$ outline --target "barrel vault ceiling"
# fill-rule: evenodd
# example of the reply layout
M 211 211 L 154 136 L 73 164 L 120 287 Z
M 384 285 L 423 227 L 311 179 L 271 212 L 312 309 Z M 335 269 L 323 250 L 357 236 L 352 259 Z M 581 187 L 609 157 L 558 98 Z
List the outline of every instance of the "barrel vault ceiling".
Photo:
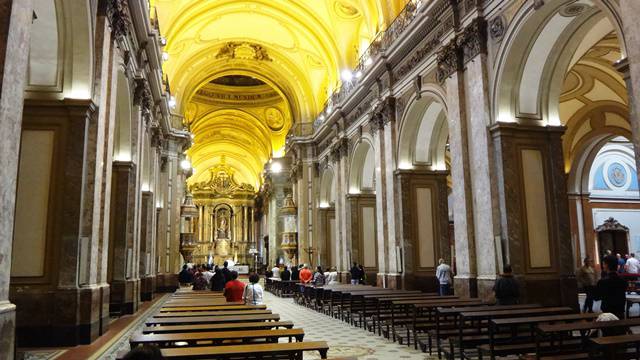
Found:
M 360 56 L 377 33 L 385 28 L 402 9 L 408 0 L 151 0 L 151 5 L 155 7 L 161 32 L 166 39 L 164 69 L 176 101 L 175 112 L 184 116 L 184 122 L 194 134 L 194 144 L 187 154 L 195 170 L 189 184 L 208 180 L 210 169 L 222 161 L 235 170 L 236 181 L 259 187 L 263 168 L 270 158 L 282 156 L 286 134 L 295 123 L 312 121 L 321 109 L 329 94 L 339 85 L 341 71 L 354 68 Z

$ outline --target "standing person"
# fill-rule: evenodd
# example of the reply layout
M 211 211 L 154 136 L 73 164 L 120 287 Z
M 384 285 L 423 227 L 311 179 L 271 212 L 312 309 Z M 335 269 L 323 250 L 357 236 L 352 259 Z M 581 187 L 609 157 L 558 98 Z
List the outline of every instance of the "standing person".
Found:
M 603 312 L 612 313 L 620 319 L 624 319 L 626 299 L 627 281 L 621 278 L 616 271 L 618 266 L 617 258 L 613 256 L 608 256 L 604 258 L 603 267 L 607 274 L 606 278 L 599 280 L 596 286 L 594 300 L 602 300 L 600 308 Z
M 364 285 L 366 284 L 366 273 L 364 269 L 362 264 L 358 264 L 360 278 L 358 283 Z
M 361 277 L 359 268 L 357 262 L 354 262 L 352 268 L 350 269 L 351 279 L 351 284 L 354 285 L 358 284 Z
M 291 272 L 289 269 L 289 267 L 285 266 L 281 274 L 281 280 L 283 281 L 287 281 L 291 280 Z
M 519 300 L 519 286 L 517 282 L 513 276 L 512 271 L 511 265 L 507 264 L 504 267 L 504 271 L 496 281 L 493 288 L 498 305 L 511 305 L 518 304 Z
M 223 268 L 221 271 L 224 276 L 225 280 L 225 283 L 231 280 L 231 272 L 228 268 L 228 262 L 226 261 L 225 260 L 223 264 Z
M 249 277 L 250 284 L 244 287 L 243 297 L 245 304 L 250 305 L 263 305 L 263 290 L 261 286 L 258 282 L 259 282 L 259 277 L 256 273 L 252 273 Z
M 297 267 L 293 266 L 291 272 L 291 280 L 295 281 L 299 281 L 300 279 L 299 275 L 303 265 L 298 265 Z
M 326 277 L 325 281 L 327 285 L 334 285 L 339 284 L 337 271 L 335 267 L 333 267 L 328 271 L 328 275 Z
M 224 275 L 219 267 L 216 265 L 214 269 L 214 274 L 210 282 L 212 291 L 223 291 L 226 283 Z
M 312 281 L 313 276 L 307 265 L 304 265 L 304 266 L 300 272 L 299 277 L 300 277 L 300 281 L 302 284 L 300 287 L 300 292 L 304 294 L 304 284 L 308 284 Z
M 184 286 L 186 285 L 190 285 L 193 281 L 193 275 L 189 270 L 187 264 L 183 265 L 182 269 L 179 274 L 179 283 Z
M 276 264 L 272 269 L 272 278 L 277 279 L 281 279 L 280 272 L 280 268 L 278 264 Z
M 228 303 L 229 302 L 239 302 L 243 301 L 243 296 L 245 284 L 237 279 L 238 277 L 238 272 L 234 270 L 230 272 L 231 279 L 225 284 L 224 291 L 224 295 Z
M 623 273 L 625 270 L 626 261 L 624 257 L 621 256 L 621 254 L 616 254 L 617 262 L 617 272 L 619 273 Z
M 450 266 L 445 263 L 444 259 L 439 259 L 439 264 L 436 270 L 436 277 L 439 283 L 439 292 L 440 296 L 444 296 L 448 295 L 450 291 L 451 281 L 451 270 Z
M 321 266 L 317 266 L 316 272 L 314 273 L 313 278 L 313 282 L 316 287 L 321 286 L 323 286 L 325 283 L 325 276 L 324 274 Z
M 585 292 L 586 296 L 582 311 L 586 313 L 586 312 L 593 313 L 593 306 L 594 296 L 596 281 L 596 275 L 594 270 L 592 266 L 593 261 L 589 257 L 585 257 L 583 262 L 583 266 L 579 268 L 576 272 L 576 277 L 578 284 Z
M 626 272 L 632 274 L 639 274 L 640 272 L 640 261 L 635 258 L 635 253 L 630 253 L 629 258 L 626 263 Z

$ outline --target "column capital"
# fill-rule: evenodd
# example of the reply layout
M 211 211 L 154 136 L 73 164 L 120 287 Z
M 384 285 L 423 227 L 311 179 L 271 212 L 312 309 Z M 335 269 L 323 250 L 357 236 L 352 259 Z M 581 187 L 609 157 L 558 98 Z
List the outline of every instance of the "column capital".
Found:
M 457 46 L 460 50 L 460 54 L 462 58 L 462 64 L 465 64 L 470 61 L 478 55 L 487 53 L 487 25 L 484 18 L 476 18 L 458 35 L 455 41 Z
M 149 85 L 147 79 L 143 78 L 136 78 L 135 81 L 135 88 L 134 93 L 133 104 L 141 107 L 142 116 L 145 124 L 149 123 L 151 119 L 151 111 L 153 104 L 152 96 Z
M 385 98 L 375 106 L 371 114 L 369 121 L 370 127 L 372 131 L 379 131 L 384 129 L 384 126 L 390 122 L 395 122 L 395 115 L 396 101 L 395 97 L 390 96 Z
M 128 4 L 128 0 L 112 0 L 107 2 L 107 16 L 109 23 L 111 27 L 114 38 L 118 38 L 125 37 L 129 34 L 129 27 L 131 23 L 131 18 L 129 13 Z

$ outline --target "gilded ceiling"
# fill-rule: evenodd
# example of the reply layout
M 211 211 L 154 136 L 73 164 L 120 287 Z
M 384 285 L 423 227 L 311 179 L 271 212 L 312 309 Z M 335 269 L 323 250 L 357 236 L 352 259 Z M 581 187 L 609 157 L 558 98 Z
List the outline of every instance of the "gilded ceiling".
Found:
M 184 115 L 185 121 L 195 135 L 194 146 L 187 152 L 195 169 L 189 184 L 205 181 L 210 169 L 224 156 L 228 165 L 233 167 L 238 181 L 259 187 L 263 166 L 270 158 L 283 155 L 284 138 L 294 123 L 312 121 L 321 109 L 329 94 L 339 85 L 341 71 L 352 69 L 374 36 L 388 25 L 404 6 L 405 0 L 152 0 L 150 4 L 156 8 L 161 32 L 166 39 L 164 69 L 176 100 L 175 112 Z

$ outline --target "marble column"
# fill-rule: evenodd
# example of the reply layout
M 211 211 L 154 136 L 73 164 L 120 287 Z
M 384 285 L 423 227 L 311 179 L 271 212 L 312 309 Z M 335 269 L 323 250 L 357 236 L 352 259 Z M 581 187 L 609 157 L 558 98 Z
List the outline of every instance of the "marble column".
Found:
M 138 271 L 137 265 L 135 269 L 131 268 L 135 264 L 131 258 L 134 251 L 134 224 L 135 218 L 134 207 L 136 196 L 136 180 L 137 166 L 134 162 L 117 161 L 113 163 L 112 178 L 111 220 L 110 259 L 111 284 L 110 311 L 123 314 L 131 314 L 137 311 L 140 302 L 139 289 L 140 283 L 131 274 Z
M 386 274 L 388 267 L 388 258 L 385 251 L 387 246 L 387 206 L 386 208 L 385 178 L 383 170 L 385 165 L 385 156 L 384 158 L 385 147 L 383 135 L 384 125 L 383 120 L 374 113 L 369 123 L 370 130 L 373 140 L 373 146 L 375 154 L 375 171 L 374 176 L 375 182 L 376 204 L 376 235 L 378 266 L 378 272 L 376 282 L 377 286 L 386 287 Z
M 19 152 L 24 91 L 27 71 L 33 1 L 29 0 L 0 0 L 0 131 L 3 135 L 3 139 L 0 143 L 0 204 L 0 358 L 11 360 L 14 356 L 15 312 L 15 305 L 9 301 L 9 290 L 14 219 L 17 182 L 17 174 L 19 159 Z
M 636 168 L 638 172 L 638 177 L 640 182 L 640 30 L 638 26 L 638 15 L 640 12 L 640 2 L 636 0 L 620 0 L 620 19 L 621 17 L 624 36 L 624 42 L 626 46 L 626 58 L 617 64 L 618 70 L 623 73 L 629 98 L 630 110 L 630 115 L 629 119 L 632 130 L 632 141 L 634 145 L 636 158 Z
M 447 264 L 451 264 L 452 253 L 449 238 L 449 227 L 448 206 L 447 171 L 415 170 L 397 170 L 395 173 L 399 196 L 399 202 L 398 206 L 401 220 L 399 224 L 399 228 L 403 251 L 406 255 L 403 264 L 403 288 L 412 289 L 418 289 L 428 292 L 436 292 L 438 288 L 438 283 L 435 277 L 435 269 L 440 258 L 444 258 Z
M 154 202 L 154 194 L 150 191 L 143 191 L 142 196 L 140 209 L 141 213 L 140 242 L 140 259 L 139 263 L 140 283 L 140 301 L 148 301 L 153 298 L 155 275 L 151 273 L 152 259 L 152 244 L 154 227 L 153 220 L 155 211 Z
M 576 279 L 573 274 L 574 266 L 567 193 L 561 137 L 564 133 L 564 127 L 545 126 L 528 126 L 511 123 L 496 123 L 490 129 L 494 141 L 497 175 L 499 181 L 499 208 L 502 215 L 501 226 L 504 256 L 513 266 L 514 274 L 521 284 L 521 302 L 578 307 Z
M 383 140 L 385 145 L 383 155 L 385 159 L 383 171 L 384 181 L 385 200 L 387 228 L 387 242 L 384 251 L 387 257 L 386 286 L 390 288 L 401 288 L 402 284 L 401 273 L 401 267 L 405 257 L 403 252 L 399 251 L 401 244 L 398 219 L 399 215 L 397 211 L 398 207 L 397 185 L 394 173 L 397 168 L 397 133 L 395 117 L 395 98 L 390 97 L 384 100 L 382 109 L 384 119 Z

